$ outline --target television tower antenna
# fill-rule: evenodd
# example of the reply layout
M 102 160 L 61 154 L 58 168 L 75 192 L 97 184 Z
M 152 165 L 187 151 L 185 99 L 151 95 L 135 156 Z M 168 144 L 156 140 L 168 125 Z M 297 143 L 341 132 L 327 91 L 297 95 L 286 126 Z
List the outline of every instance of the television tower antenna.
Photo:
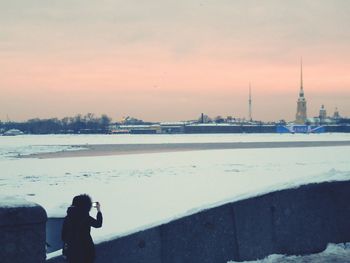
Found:
M 248 99 L 249 107 L 249 121 L 252 121 L 252 104 L 251 89 L 251 83 L 249 83 L 249 101 Z

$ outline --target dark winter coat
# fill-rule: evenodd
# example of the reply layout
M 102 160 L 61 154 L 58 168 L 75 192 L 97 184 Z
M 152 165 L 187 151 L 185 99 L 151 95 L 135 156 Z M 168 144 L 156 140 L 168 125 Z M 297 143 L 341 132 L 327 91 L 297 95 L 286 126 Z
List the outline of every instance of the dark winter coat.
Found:
M 97 213 L 97 218 L 95 219 L 89 215 L 88 211 L 82 211 L 76 207 L 72 206 L 67 209 L 67 215 L 64 220 L 62 231 L 62 239 L 64 243 L 67 247 L 67 258 L 70 263 L 92 263 L 95 258 L 95 250 L 93 241 L 91 237 L 90 232 L 91 227 L 100 228 L 102 225 L 102 213 L 100 212 Z

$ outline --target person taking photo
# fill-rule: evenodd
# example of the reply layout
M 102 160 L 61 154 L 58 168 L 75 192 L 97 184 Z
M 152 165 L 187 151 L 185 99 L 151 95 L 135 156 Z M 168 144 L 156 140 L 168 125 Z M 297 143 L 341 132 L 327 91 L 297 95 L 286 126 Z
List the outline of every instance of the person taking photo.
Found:
M 91 227 L 98 228 L 102 227 L 102 223 L 103 219 L 99 202 L 92 203 L 90 196 L 83 194 L 74 197 L 71 206 L 67 210 L 67 214 L 64 220 L 62 230 L 63 251 L 62 252 L 63 256 L 65 256 L 69 263 L 93 263 L 95 259 L 95 247 L 90 233 Z M 92 207 L 95 207 L 97 211 L 96 219 L 90 216 L 90 211 Z

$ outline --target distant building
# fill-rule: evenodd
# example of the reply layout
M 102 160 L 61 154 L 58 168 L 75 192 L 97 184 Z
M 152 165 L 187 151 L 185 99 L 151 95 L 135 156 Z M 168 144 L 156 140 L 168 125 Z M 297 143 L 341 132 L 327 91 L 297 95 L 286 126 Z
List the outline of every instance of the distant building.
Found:
M 16 129 L 11 129 L 3 133 L 3 136 L 14 136 L 21 135 L 25 134 L 20 130 Z
M 340 119 L 341 117 L 339 113 L 338 109 L 336 106 L 333 116 L 334 119 Z
M 159 124 L 146 124 L 142 125 L 119 125 L 117 131 L 113 133 L 121 133 L 140 134 L 157 134 L 161 133 L 161 128 Z
M 161 124 L 160 122 L 161 132 L 162 133 L 166 133 L 170 134 L 179 133 L 184 133 L 184 128 L 187 123 L 185 122 L 162 122 Z
M 304 94 L 303 83 L 303 79 L 302 62 L 301 65 L 301 79 L 299 95 L 297 103 L 297 107 L 296 118 L 295 123 L 298 124 L 305 124 L 305 123 L 307 119 L 307 111 L 306 100 Z
M 208 123 L 212 122 L 211 118 L 207 115 L 203 113 L 201 113 L 201 115 L 199 119 L 198 120 L 199 123 Z
M 325 106 L 323 105 L 321 105 L 318 116 L 310 118 L 307 118 L 306 123 L 310 125 L 335 125 L 339 123 L 341 119 L 340 115 L 337 108 L 336 108 L 334 113 L 333 116 L 327 116 L 327 112 Z
M 322 105 L 319 112 L 319 118 L 321 122 L 325 120 L 327 117 L 327 113 L 325 108 L 324 105 Z

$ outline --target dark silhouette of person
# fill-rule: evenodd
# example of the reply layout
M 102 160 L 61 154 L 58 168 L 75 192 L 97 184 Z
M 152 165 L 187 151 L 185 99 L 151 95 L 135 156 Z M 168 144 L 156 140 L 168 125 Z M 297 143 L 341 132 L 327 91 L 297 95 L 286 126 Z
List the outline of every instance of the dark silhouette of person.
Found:
M 97 201 L 96 204 L 97 214 L 96 219 L 90 216 L 89 213 L 92 207 L 92 202 L 90 196 L 83 194 L 74 197 L 71 206 L 67 210 L 67 216 L 65 217 L 62 229 L 63 254 L 67 259 L 69 263 L 93 263 L 95 258 L 95 248 L 90 232 L 91 227 L 100 228 L 102 225 L 103 218 L 100 209 L 100 205 Z

